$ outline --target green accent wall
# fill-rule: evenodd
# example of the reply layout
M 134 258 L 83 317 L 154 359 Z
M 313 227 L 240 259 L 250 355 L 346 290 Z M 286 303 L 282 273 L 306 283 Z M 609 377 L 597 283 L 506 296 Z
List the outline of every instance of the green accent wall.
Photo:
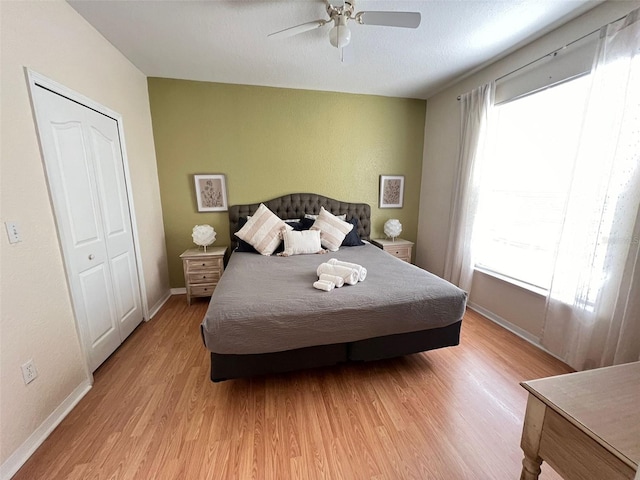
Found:
M 402 237 L 415 242 L 417 230 L 426 104 L 424 100 L 190 81 L 149 77 L 148 84 L 161 195 L 171 287 L 175 288 L 184 286 L 180 253 L 193 246 L 191 232 L 195 224 L 211 224 L 217 233 L 216 246 L 229 244 L 229 226 L 227 212 L 198 213 L 193 174 L 226 174 L 229 205 L 261 202 L 288 193 L 316 193 L 342 201 L 369 203 L 372 208 L 372 238 L 383 237 L 383 223 L 390 218 L 398 218 L 403 226 Z M 379 175 L 405 175 L 404 205 L 402 209 L 379 209 Z

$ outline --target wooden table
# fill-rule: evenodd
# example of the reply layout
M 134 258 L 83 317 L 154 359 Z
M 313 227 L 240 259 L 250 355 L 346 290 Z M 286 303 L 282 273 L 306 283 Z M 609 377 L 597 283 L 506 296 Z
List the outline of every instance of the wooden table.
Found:
M 636 478 L 640 456 L 640 362 L 627 364 L 520 383 L 529 393 L 521 443 L 525 456 L 520 480 L 534 480 L 538 478 L 542 461 L 546 462 L 566 480 L 611 480 Z
M 224 269 L 224 256 L 227 249 L 226 245 L 221 247 L 208 247 L 206 251 L 196 248 L 188 249 L 180 255 L 183 261 L 183 268 L 187 298 L 187 302 L 190 306 L 192 297 L 207 297 L 212 295 L 220 279 Z

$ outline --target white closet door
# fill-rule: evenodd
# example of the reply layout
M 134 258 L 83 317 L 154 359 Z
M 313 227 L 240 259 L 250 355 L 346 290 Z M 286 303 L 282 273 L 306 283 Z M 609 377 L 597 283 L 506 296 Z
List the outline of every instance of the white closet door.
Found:
M 142 313 L 123 163 L 116 121 L 66 98 L 38 86 L 33 93 L 39 133 L 63 251 L 68 268 L 67 274 L 79 328 L 91 370 L 95 370 L 121 343 L 142 320 Z
M 97 189 L 102 215 L 107 252 L 115 301 L 116 317 L 119 323 L 120 336 L 123 341 L 142 320 L 142 311 L 139 290 L 139 283 L 136 265 L 133 237 L 121 150 L 116 120 L 87 109 L 88 113 L 87 123 L 95 169 Z

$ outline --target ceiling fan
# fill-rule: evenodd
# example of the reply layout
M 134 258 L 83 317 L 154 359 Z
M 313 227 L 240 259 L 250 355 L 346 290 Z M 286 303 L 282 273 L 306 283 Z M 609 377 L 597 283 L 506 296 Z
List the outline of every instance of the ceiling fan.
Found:
M 291 27 L 269 34 L 269 37 L 283 36 L 288 37 L 300 34 L 323 26 L 332 22 L 334 26 L 329 32 L 329 38 L 331 45 L 341 49 L 349 44 L 351 37 L 351 32 L 347 25 L 350 20 L 362 25 L 371 25 L 413 28 L 420 26 L 421 14 L 417 12 L 373 11 L 361 11 L 354 14 L 355 8 L 355 0 L 346 0 L 334 6 L 329 0 L 325 0 L 327 13 L 330 18 L 316 20 Z

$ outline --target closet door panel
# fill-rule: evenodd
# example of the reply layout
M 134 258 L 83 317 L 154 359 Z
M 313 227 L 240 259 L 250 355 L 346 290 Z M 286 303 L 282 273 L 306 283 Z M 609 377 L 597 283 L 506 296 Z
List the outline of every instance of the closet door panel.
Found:
M 142 313 L 130 215 L 117 121 L 47 89 L 36 85 L 32 91 L 35 111 L 45 167 L 78 328 L 90 369 L 95 370 L 115 350 L 142 319 Z
M 107 252 L 112 273 L 114 297 L 117 305 L 117 317 L 120 327 L 122 339 L 126 338 L 142 320 L 142 313 L 138 276 L 136 265 L 130 213 L 126 187 L 126 182 L 119 135 L 116 121 L 103 115 L 88 115 L 87 122 L 98 187 L 98 194 L 103 215 Z

